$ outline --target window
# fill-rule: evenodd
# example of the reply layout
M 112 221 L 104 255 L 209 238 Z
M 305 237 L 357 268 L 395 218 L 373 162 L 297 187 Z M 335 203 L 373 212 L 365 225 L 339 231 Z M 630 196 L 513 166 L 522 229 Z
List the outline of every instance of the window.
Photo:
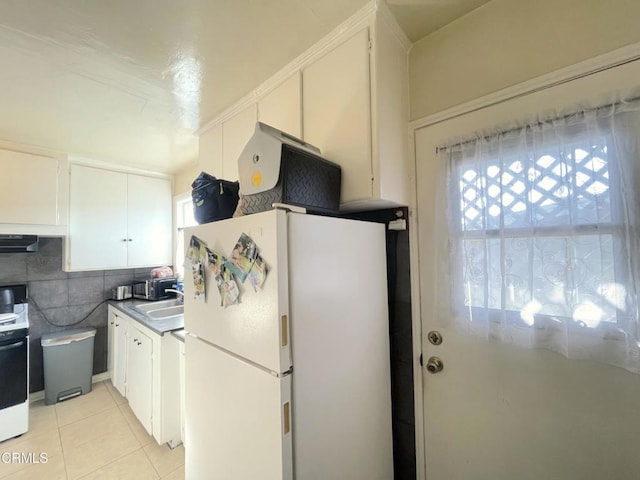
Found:
M 179 278 L 184 278 L 184 253 L 185 249 L 184 242 L 184 228 L 197 225 L 194 215 L 191 194 L 178 195 L 175 200 L 176 214 L 176 239 L 175 272 Z
M 468 328 L 505 341 L 552 349 L 570 356 L 601 356 L 605 350 L 617 351 L 607 361 L 640 372 L 635 280 L 634 215 L 633 180 L 640 155 L 630 132 L 640 132 L 638 114 L 616 113 L 612 107 L 547 122 L 542 122 L 460 143 L 440 150 L 449 163 L 449 216 L 451 288 L 455 314 Z M 605 344 L 597 344 L 593 338 L 603 340 Z

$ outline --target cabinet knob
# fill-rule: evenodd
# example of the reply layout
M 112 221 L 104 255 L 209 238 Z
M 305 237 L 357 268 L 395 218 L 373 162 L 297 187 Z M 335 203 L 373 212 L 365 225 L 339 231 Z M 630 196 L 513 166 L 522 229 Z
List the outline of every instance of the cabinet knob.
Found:
M 117 323 L 114 325 L 117 327 L 119 327 L 119 324 Z
M 129 240 L 126 238 L 121 239 L 122 242 L 126 242 Z
M 134 342 L 138 342 L 138 339 L 136 338 L 133 339 Z
M 130 238 L 127 239 L 128 242 L 132 242 L 134 240 Z

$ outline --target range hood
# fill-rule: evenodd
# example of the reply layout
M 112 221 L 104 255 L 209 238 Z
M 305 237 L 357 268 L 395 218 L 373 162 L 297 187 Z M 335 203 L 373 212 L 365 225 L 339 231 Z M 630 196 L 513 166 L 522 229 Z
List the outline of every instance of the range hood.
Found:
M 32 235 L 0 234 L 0 253 L 38 252 L 38 236 Z

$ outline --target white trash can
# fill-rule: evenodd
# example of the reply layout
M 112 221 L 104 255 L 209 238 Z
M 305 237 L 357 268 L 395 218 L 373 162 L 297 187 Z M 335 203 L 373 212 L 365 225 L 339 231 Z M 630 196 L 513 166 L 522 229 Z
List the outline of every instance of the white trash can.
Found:
M 90 392 L 92 387 L 94 340 L 96 329 L 87 327 L 69 330 L 43 335 L 41 339 L 43 354 L 45 393 L 45 404 L 49 405 Z

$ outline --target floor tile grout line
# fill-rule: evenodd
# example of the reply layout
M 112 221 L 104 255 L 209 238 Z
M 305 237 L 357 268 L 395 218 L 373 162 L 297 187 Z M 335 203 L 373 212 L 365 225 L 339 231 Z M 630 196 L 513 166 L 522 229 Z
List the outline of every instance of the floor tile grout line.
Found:
M 57 428 L 58 438 L 60 443 L 60 447 L 62 454 L 62 459 L 64 467 L 66 480 L 68 480 L 69 476 L 67 468 L 67 462 L 65 454 L 64 447 L 62 440 L 60 429 L 59 427 Z
M 97 411 L 93 412 L 85 417 L 79 418 L 63 425 L 61 425 L 57 428 L 65 428 L 69 426 L 73 425 L 77 423 L 88 419 L 95 416 L 103 413 L 109 410 L 114 408 L 118 408 L 118 406 L 116 405 L 112 405 Z
M 58 416 L 58 410 L 57 406 L 62 404 L 65 402 L 59 402 L 53 405 L 55 408 L 58 427 L 61 428 L 65 427 L 86 419 L 96 415 L 104 412 L 111 408 L 118 407 L 114 400 L 113 404 L 100 410 L 93 412 L 85 417 L 80 418 L 68 423 L 64 424 L 65 425 L 60 425 L 60 420 Z M 86 395 L 90 395 L 96 389 L 94 389 Z M 82 398 L 80 397 L 76 397 L 69 400 L 68 401 L 74 400 L 76 398 Z M 110 394 L 107 395 L 113 400 Z
M 166 474 L 164 477 L 160 477 L 160 480 L 164 479 L 174 474 L 179 470 L 184 468 L 184 464 L 181 465 L 175 469 Z
M 99 470 L 103 469 L 114 463 L 119 461 L 130 455 L 135 454 L 138 450 L 142 450 L 142 447 L 139 447 L 138 449 L 131 451 L 120 456 L 111 461 L 110 461 L 91 471 L 84 474 L 76 480 L 81 480 L 90 475 L 93 474 Z
M 133 437 L 136 445 L 130 445 L 133 449 L 88 472 L 83 473 L 78 479 L 74 476 L 72 480 L 80 480 L 100 470 L 104 469 L 130 455 L 138 454 L 141 449 L 144 457 L 151 465 L 153 471 L 158 479 L 174 475 L 182 468 L 184 468 L 184 462 L 167 472 L 161 473 L 165 464 L 163 461 L 164 455 L 170 453 L 165 451 L 166 445 L 158 445 L 152 437 L 148 443 L 144 443 L 145 439 L 141 439 L 136 436 L 137 419 L 126 411 L 131 409 L 126 401 L 120 405 L 109 391 L 113 404 L 101 410 L 94 412 L 82 418 L 61 426 L 59 422 L 62 417 L 59 413 L 62 409 L 57 408 L 58 404 L 38 406 L 43 409 L 54 410 L 49 414 L 56 425 L 48 427 L 44 430 L 33 429 L 34 438 L 47 434 L 51 435 L 51 441 L 45 443 L 43 449 L 52 449 L 57 440 L 56 451 L 58 447 L 63 465 L 60 474 L 64 469 L 64 478 L 70 479 L 69 465 L 67 456 L 71 454 L 73 449 L 65 448 L 63 441 L 63 428 L 73 425 L 79 422 L 88 420 L 110 411 L 116 413 L 113 408 L 117 408 L 117 413 L 123 420 L 122 432 L 128 431 Z M 46 427 L 45 423 L 38 427 Z M 14 474 L 10 472 L 9 479 Z M 127 426 L 126 431 L 123 425 Z
M 84 474 L 80 477 L 73 480 L 81 480 L 85 477 L 122 459 L 129 455 L 134 453 L 139 450 L 144 450 L 138 439 L 137 439 L 124 415 L 117 404 L 115 407 L 123 418 L 128 428 L 134 439 L 138 443 L 138 448 L 126 453 L 121 455 L 109 462 L 104 464 L 93 470 Z M 102 413 L 106 410 L 99 412 L 95 415 Z M 65 470 L 66 468 L 66 456 L 65 458 Z M 67 473 L 67 480 L 69 480 L 69 477 Z M 91 417 L 86 417 L 84 420 Z
M 143 447 L 142 449 L 145 455 L 152 466 L 158 477 L 158 479 L 161 479 L 162 477 L 157 467 L 153 461 L 150 457 L 145 448 Z

